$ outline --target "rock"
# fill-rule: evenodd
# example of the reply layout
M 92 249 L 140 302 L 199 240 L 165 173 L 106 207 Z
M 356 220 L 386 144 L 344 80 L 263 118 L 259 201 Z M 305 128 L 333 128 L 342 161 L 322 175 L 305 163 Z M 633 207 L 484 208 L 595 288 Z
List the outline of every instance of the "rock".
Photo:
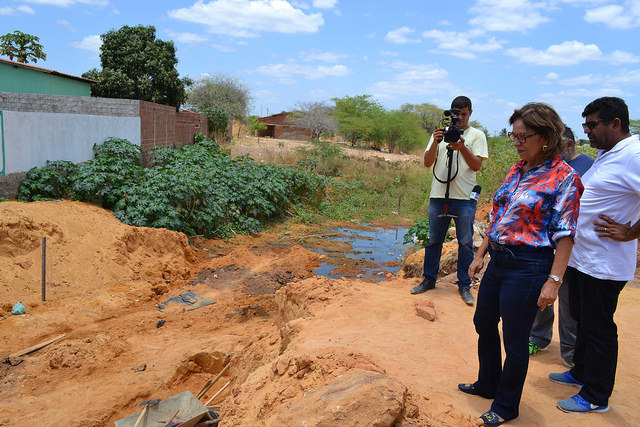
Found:
M 349 426 L 362 425 L 365 419 L 368 426 L 392 426 L 401 415 L 405 405 L 407 389 L 404 385 L 385 375 L 378 373 L 353 369 L 338 377 L 328 384 L 308 391 L 305 395 L 293 401 L 290 409 L 279 414 L 275 425 L 322 426 Z
M 414 302 L 414 308 L 418 316 L 432 322 L 437 319 L 437 314 L 433 302 L 429 300 L 423 300 Z

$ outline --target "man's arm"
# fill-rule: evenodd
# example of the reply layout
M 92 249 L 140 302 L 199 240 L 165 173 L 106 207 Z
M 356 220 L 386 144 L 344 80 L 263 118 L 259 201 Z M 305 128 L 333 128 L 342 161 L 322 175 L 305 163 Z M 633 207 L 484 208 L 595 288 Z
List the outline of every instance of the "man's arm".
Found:
M 454 143 L 450 143 L 451 148 L 459 151 L 464 159 L 471 170 L 475 171 L 479 171 L 482 165 L 483 158 L 472 153 L 464 143 L 465 142 L 462 137 L 458 142 Z
M 431 144 L 424 154 L 424 165 L 427 167 L 431 167 L 434 163 L 436 159 L 438 146 L 444 137 L 444 129 L 435 129 L 432 136 L 433 140 Z
M 620 224 L 603 214 L 599 214 L 599 218 L 603 221 L 595 221 L 592 223 L 596 226 L 595 231 L 600 232 L 599 237 L 607 237 L 622 242 L 634 240 L 640 237 L 640 220 L 631 226 L 631 222 L 624 224 Z

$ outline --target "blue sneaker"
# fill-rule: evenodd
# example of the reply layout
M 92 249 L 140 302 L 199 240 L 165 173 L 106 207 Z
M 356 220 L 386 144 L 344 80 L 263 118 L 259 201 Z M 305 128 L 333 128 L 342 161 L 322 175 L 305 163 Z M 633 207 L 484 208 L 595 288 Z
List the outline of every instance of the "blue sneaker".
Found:
M 574 378 L 570 373 L 570 370 L 562 373 L 549 373 L 549 379 L 554 382 L 565 385 L 569 385 L 581 388 L 583 384 Z
M 595 405 L 587 401 L 578 394 L 570 398 L 557 402 L 558 408 L 565 412 L 570 413 L 601 413 L 609 411 L 610 407 L 608 405 L 602 406 Z

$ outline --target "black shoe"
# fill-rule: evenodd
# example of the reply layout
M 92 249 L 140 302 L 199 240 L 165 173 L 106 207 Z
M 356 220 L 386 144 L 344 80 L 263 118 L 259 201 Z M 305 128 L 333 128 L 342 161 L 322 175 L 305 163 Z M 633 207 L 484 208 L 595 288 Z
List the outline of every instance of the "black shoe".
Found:
M 472 395 L 476 395 L 480 397 L 482 397 L 486 399 L 492 399 L 495 397 L 491 396 L 485 395 L 481 393 L 476 389 L 474 384 L 470 384 L 460 383 L 462 384 L 458 384 L 458 388 L 463 392 Z
M 420 284 L 414 287 L 411 291 L 412 294 L 419 294 L 435 288 L 435 282 L 429 281 L 429 280 L 425 278 Z
M 463 301 L 468 305 L 473 305 L 474 303 L 474 298 L 469 289 L 465 288 L 459 288 L 459 292 Z

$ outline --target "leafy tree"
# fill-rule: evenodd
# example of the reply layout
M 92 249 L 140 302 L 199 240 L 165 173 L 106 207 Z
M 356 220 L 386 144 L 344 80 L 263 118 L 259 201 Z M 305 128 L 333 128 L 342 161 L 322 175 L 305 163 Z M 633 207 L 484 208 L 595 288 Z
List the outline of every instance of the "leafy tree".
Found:
M 247 117 L 251 101 L 249 90 L 244 83 L 237 79 L 227 75 L 221 74 L 211 77 L 207 77 L 197 81 L 188 92 L 188 102 L 198 110 L 203 112 L 205 108 L 216 108 L 222 110 L 228 115 L 243 122 Z
M 258 143 L 259 141 L 259 136 L 260 132 L 266 130 L 268 126 L 267 125 L 266 123 L 262 122 L 259 121 L 257 116 L 250 116 L 248 119 L 248 123 L 247 130 L 253 134 L 258 136 Z
M 426 130 L 430 133 L 439 126 L 439 124 L 443 117 L 443 110 L 436 106 L 428 103 L 418 104 L 411 104 L 405 103 L 400 107 L 400 111 L 416 116 L 420 121 L 422 128 Z
M 400 110 L 396 110 L 384 114 L 381 119 L 379 125 L 383 139 L 388 145 L 390 151 L 397 147 L 405 151 L 409 151 L 422 144 L 426 146 L 426 135 L 420 124 L 412 114 Z
M 630 132 L 633 134 L 640 134 L 640 119 L 638 119 L 632 120 L 634 119 L 630 120 L 630 126 L 629 124 Z
M 337 133 L 338 129 L 338 123 L 333 114 L 333 107 L 321 102 L 300 102 L 297 106 L 297 110 L 292 113 L 288 116 L 291 123 L 299 127 L 309 129 L 311 134 L 311 139 L 318 139 L 323 132 Z
M 8 33 L 4 35 L 0 36 L 0 54 L 3 55 L 8 56 L 11 61 L 16 57 L 16 62 L 25 63 L 32 61 L 35 63 L 39 59 L 46 60 L 46 55 L 43 50 L 43 46 L 39 42 L 39 37 L 24 33 L 17 30 L 12 33 Z
M 348 141 L 353 145 L 360 141 L 380 141 L 380 136 L 376 125 L 378 120 L 385 111 L 381 104 L 371 98 L 371 95 L 358 95 L 353 97 L 349 96 L 341 98 L 331 98 L 335 105 L 334 113 L 338 121 L 339 133 Z
M 202 112 L 208 119 L 209 132 L 222 133 L 226 133 L 228 129 L 229 116 L 223 111 L 217 108 L 213 107 L 207 107 L 202 110 Z
M 102 43 L 100 55 L 102 70 L 93 69 L 83 74 L 83 77 L 92 79 L 97 81 L 92 86 L 92 95 L 100 97 L 135 99 L 178 107 L 186 101 L 186 87 L 193 83 L 187 78 L 180 79 L 176 66 L 178 62 L 175 47 L 172 41 L 163 41 L 156 38 L 155 27 L 138 25 L 134 27 L 124 26 L 117 31 L 112 29 L 101 35 Z
M 485 133 L 486 136 L 488 136 L 488 130 L 476 120 L 471 120 L 469 123 L 469 125 Z

